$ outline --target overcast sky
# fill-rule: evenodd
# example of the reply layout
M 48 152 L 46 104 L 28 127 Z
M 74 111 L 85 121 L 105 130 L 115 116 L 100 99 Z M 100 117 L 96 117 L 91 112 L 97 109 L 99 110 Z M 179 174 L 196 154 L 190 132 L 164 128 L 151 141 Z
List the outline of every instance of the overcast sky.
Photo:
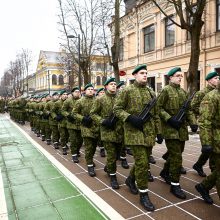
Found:
M 37 62 L 40 50 L 46 50 L 59 51 L 59 35 L 57 21 L 58 23 L 58 4 L 57 0 L 0 0 L 0 27 L 1 31 L 0 38 L 0 77 L 3 76 L 4 71 L 8 66 L 10 61 L 14 61 L 17 53 L 21 51 L 22 48 L 31 50 L 34 60 L 32 72 L 36 70 L 36 62 Z

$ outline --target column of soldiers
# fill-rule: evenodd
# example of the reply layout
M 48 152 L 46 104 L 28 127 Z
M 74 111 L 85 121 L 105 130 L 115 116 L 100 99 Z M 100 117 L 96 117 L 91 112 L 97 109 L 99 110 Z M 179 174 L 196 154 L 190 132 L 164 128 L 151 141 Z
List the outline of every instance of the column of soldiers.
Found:
M 156 143 L 161 144 L 164 139 L 167 150 L 164 166 L 160 174 L 163 180 L 169 185 L 171 193 L 178 198 L 186 200 L 186 195 L 180 184 L 180 177 L 183 173 L 182 156 L 186 142 L 189 138 L 188 125 L 192 132 L 197 132 L 199 124 L 202 153 L 198 161 L 192 166 L 201 177 L 206 177 L 201 183 L 196 185 L 196 189 L 207 203 L 212 205 L 213 201 L 208 192 L 213 186 L 217 187 L 218 194 L 220 195 L 220 85 L 218 73 L 214 72 L 209 73 L 206 77 L 208 85 L 204 90 L 197 92 L 194 97 L 190 96 L 180 86 L 183 77 L 181 68 L 175 67 L 168 72 L 169 84 L 163 88 L 158 97 L 147 85 L 147 65 L 143 64 L 136 67 L 131 74 L 136 78 L 132 85 L 123 87 L 123 83 L 116 84 L 115 78 L 110 78 L 104 83 L 104 87 L 97 91 L 96 96 L 92 83 L 87 84 L 84 88 L 84 94 L 81 95 L 80 88 L 74 87 L 70 94 L 64 90 L 49 95 L 35 96 L 27 100 L 26 109 L 24 105 L 24 101 L 20 99 L 10 100 L 9 105 L 11 118 L 22 124 L 24 119 L 21 112 L 25 110 L 33 132 L 49 145 L 51 144 L 55 149 L 62 148 L 63 155 L 67 154 L 70 147 L 73 163 L 79 163 L 80 149 L 84 144 L 85 150 L 85 157 L 89 176 L 96 177 L 95 166 L 93 159 L 97 146 L 100 146 L 100 156 L 107 156 L 104 170 L 109 177 L 110 186 L 114 189 L 119 189 L 119 184 L 117 180 L 117 169 L 116 162 L 119 158 L 123 168 L 129 169 L 126 157 L 126 151 L 133 155 L 134 163 L 125 182 L 132 194 L 139 194 L 141 205 L 148 211 L 154 211 L 155 207 L 151 201 L 148 192 L 148 181 L 155 181 L 150 171 L 150 163 L 155 163 L 152 158 L 152 149 Z M 203 170 L 203 166 L 209 158 L 211 173 L 207 178 Z

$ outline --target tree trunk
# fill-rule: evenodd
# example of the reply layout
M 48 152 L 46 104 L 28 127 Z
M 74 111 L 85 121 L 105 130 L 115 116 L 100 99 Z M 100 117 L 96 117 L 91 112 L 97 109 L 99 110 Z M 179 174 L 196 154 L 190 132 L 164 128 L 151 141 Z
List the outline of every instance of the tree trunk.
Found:
M 193 92 L 198 90 L 198 85 L 197 87 L 198 79 L 198 71 L 200 52 L 200 35 L 203 24 L 199 24 L 197 23 L 196 27 L 192 28 L 191 37 L 191 53 L 189 67 L 187 75 L 187 84 L 189 93 L 192 94 Z

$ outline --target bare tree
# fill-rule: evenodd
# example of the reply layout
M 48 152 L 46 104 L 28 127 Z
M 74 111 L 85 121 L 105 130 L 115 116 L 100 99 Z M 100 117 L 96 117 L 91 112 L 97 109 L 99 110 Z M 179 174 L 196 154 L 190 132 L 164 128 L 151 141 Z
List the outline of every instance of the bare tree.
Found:
M 197 85 L 197 74 L 199 62 L 200 50 L 200 45 L 201 31 L 204 24 L 203 17 L 203 13 L 204 13 L 207 0 L 190 1 L 188 0 L 151 0 L 167 18 L 168 18 L 176 25 L 182 29 L 184 29 L 190 34 L 191 46 L 191 50 L 190 61 L 187 76 L 188 89 L 191 94 L 194 91 L 198 90 Z M 169 6 L 173 6 L 179 19 L 175 20 L 168 15 L 165 9 Z M 150 0 L 144 0 L 145 3 Z

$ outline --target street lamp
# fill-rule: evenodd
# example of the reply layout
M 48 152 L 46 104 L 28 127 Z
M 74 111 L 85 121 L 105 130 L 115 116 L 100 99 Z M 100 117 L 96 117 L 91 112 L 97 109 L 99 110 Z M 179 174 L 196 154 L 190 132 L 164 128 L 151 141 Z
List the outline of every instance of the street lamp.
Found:
M 78 34 L 78 36 L 71 35 L 67 35 L 67 38 L 77 38 L 78 40 L 78 69 L 79 67 L 78 72 L 78 85 L 81 92 L 81 71 L 80 64 L 81 60 L 80 47 L 80 34 Z

